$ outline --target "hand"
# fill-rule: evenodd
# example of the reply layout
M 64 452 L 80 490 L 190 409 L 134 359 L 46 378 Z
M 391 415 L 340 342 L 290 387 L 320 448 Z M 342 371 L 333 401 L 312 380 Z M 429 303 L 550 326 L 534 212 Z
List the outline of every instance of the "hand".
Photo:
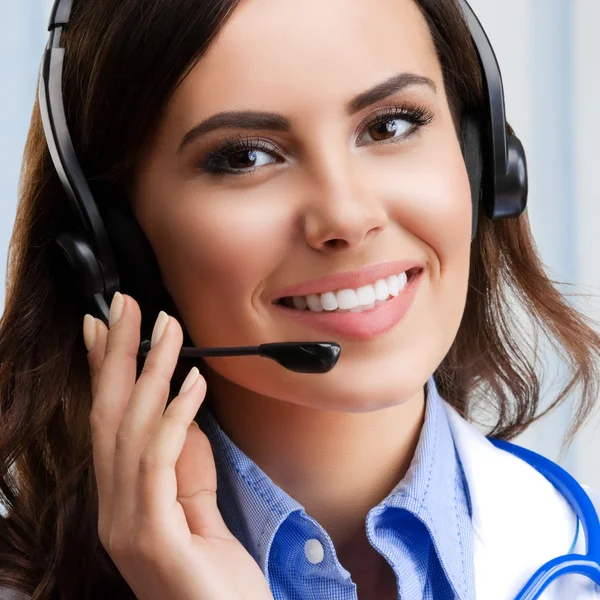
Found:
M 140 342 L 141 311 L 134 299 L 117 293 L 111 306 L 110 330 L 98 319 L 86 316 L 84 326 L 93 398 L 90 420 L 99 505 L 98 533 L 102 544 L 136 596 L 140 600 L 273 600 L 268 585 L 258 565 L 226 527 L 216 503 L 216 473 L 214 459 L 208 439 L 193 421 L 206 393 L 206 381 L 194 366 L 178 394 L 165 410 L 171 380 L 183 340 L 182 328 L 176 319 L 162 314 L 155 325 L 152 348 L 145 360 L 143 371 L 136 383 L 136 357 Z

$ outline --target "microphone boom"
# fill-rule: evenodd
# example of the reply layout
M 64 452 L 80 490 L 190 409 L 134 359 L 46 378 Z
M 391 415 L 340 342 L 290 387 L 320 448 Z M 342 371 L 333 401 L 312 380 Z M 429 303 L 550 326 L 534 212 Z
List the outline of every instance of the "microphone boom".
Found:
M 224 347 L 212 348 L 181 347 L 180 357 L 219 357 L 257 355 L 274 360 L 288 370 L 301 373 L 325 373 L 330 371 L 338 361 L 342 348 L 336 343 L 330 342 L 284 342 L 280 343 L 270 343 L 257 346 Z M 144 340 L 140 345 L 138 356 L 145 357 L 150 350 L 150 340 Z

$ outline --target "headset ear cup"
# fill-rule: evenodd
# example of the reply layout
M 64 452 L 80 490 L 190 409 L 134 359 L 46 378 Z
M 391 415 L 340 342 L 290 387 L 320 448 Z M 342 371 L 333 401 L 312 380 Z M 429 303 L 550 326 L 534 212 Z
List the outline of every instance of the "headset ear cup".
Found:
M 85 310 L 108 322 L 108 307 L 105 296 L 105 284 L 101 267 L 91 247 L 82 235 L 75 233 L 63 233 L 58 235 L 52 248 L 53 256 L 52 264 L 56 265 L 59 282 L 66 289 L 72 288 L 74 277 L 85 301 L 86 301 Z
M 516 217 L 520 216 L 526 208 L 528 192 L 528 176 L 525 152 L 520 139 L 514 135 L 507 135 L 508 169 L 506 175 L 497 178 L 497 184 L 496 201 L 490 218 L 497 219 Z
M 470 183 L 472 206 L 472 224 L 471 241 L 475 238 L 477 229 L 482 189 L 483 161 L 482 150 L 482 135 L 480 126 L 478 121 L 472 113 L 465 113 L 461 120 L 461 146 Z

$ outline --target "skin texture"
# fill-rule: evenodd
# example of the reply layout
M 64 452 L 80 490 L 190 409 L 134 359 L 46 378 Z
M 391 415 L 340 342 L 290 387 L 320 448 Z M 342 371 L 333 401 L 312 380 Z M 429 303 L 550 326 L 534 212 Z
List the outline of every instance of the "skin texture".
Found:
M 140 160 L 132 200 L 134 211 L 155 252 L 166 285 L 196 346 L 256 345 L 272 341 L 327 340 L 339 342 L 343 350 L 337 366 L 327 374 L 295 374 L 257 356 L 207 360 L 206 378 L 211 405 L 223 429 L 274 481 L 297 500 L 331 535 L 341 562 L 352 574 L 361 598 L 394 596 L 395 583 L 391 569 L 367 542 L 363 525 L 368 510 L 383 499 L 406 473 L 418 441 L 424 414 L 424 385 L 448 351 L 456 335 L 464 309 L 469 269 L 471 210 L 468 178 L 444 89 L 442 74 L 426 22 L 413 0 L 305 0 L 300 3 L 275 0 L 244 0 L 170 101 L 154 139 Z M 408 313 L 395 328 L 369 341 L 359 341 L 308 329 L 275 312 L 267 298 L 282 288 L 318 277 L 395 259 L 416 259 L 425 265 L 419 290 Z M 291 122 L 290 132 L 222 130 L 209 133 L 176 152 L 187 131 L 217 112 L 242 109 L 278 112 Z M 273 149 L 256 151 L 257 172 L 216 177 L 197 166 L 232 133 L 266 141 Z M 384 108 L 408 102 L 425 107 L 433 121 L 399 143 L 394 143 L 412 124 L 392 116 L 400 132 L 376 142 L 376 130 L 360 124 Z M 349 98 L 402 71 L 432 78 L 438 91 L 415 85 L 348 116 L 343 111 Z

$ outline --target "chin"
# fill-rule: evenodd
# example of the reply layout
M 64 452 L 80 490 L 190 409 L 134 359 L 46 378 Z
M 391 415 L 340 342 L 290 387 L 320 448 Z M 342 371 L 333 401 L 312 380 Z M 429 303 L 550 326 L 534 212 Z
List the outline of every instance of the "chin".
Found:
M 349 413 L 361 413 L 382 410 L 403 404 L 422 394 L 423 387 L 443 357 L 442 349 L 434 347 L 423 337 L 409 336 L 416 341 L 409 345 L 404 340 L 383 351 L 374 352 L 365 348 L 355 348 L 342 354 L 337 364 L 330 372 L 322 374 L 298 374 L 284 369 L 271 360 L 254 357 L 233 357 L 226 359 L 206 359 L 220 383 L 220 392 L 234 395 L 250 393 L 288 403 L 316 409 Z
M 409 381 L 405 378 L 401 383 L 397 376 L 375 381 L 347 379 L 321 395 L 316 395 L 322 401 L 318 403 L 315 397 L 310 404 L 316 404 L 321 408 L 335 411 L 353 413 L 373 412 L 386 409 L 409 402 L 419 395 L 427 379 L 426 374 L 421 378 L 413 378 Z

